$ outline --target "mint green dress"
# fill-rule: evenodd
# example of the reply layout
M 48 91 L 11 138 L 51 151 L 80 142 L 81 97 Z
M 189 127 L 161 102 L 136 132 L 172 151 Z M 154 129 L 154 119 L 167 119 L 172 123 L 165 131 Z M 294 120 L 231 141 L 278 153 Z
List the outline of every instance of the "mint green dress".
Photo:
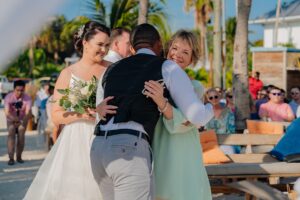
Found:
M 199 139 L 198 129 L 193 125 L 186 126 L 181 123 L 187 122 L 182 113 L 177 109 L 173 108 L 173 120 L 168 120 L 163 117 L 160 118 L 156 126 L 153 142 L 152 142 L 154 157 L 155 192 L 156 199 L 163 200 L 208 200 L 212 199 L 210 186 L 209 182 L 202 158 L 202 150 Z

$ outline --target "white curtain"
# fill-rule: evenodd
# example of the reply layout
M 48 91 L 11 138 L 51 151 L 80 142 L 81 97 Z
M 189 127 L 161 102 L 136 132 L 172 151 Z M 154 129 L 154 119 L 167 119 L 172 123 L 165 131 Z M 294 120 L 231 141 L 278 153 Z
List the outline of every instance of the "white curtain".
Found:
M 32 36 L 40 30 L 46 22 L 50 20 L 51 15 L 58 9 L 58 7 L 64 4 L 66 0 L 0 0 L 0 73 L 4 71 L 9 61 L 19 54 L 21 49 L 26 45 L 27 45 Z

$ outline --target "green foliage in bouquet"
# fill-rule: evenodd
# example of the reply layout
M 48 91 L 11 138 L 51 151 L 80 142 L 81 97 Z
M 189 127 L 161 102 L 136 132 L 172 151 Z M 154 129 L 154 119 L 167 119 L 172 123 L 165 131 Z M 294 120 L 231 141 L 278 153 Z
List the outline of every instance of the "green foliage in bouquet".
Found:
M 63 110 L 70 111 L 74 111 L 81 114 L 85 113 L 87 108 L 95 109 L 96 105 L 96 92 L 98 79 L 94 76 L 93 77 L 90 81 L 86 81 L 80 80 L 73 78 L 73 86 L 69 88 L 63 89 L 58 89 L 57 91 L 64 96 L 59 100 L 59 105 L 65 109 Z

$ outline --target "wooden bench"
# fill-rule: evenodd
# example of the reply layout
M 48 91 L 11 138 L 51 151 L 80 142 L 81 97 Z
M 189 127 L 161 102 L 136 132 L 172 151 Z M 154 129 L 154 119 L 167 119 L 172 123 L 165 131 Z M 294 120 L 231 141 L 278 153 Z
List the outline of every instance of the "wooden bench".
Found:
M 253 134 L 253 133 L 262 134 L 284 134 L 287 123 L 285 122 L 270 122 L 254 120 L 246 120 L 247 128 L 248 133 Z
M 239 191 L 247 191 L 246 199 L 249 199 L 251 195 L 257 195 L 262 198 L 262 197 L 258 195 L 257 191 L 245 190 L 244 186 L 240 185 L 253 185 L 254 183 L 261 184 L 257 179 L 261 179 L 269 180 L 269 184 L 273 187 L 276 187 L 282 191 L 286 191 L 292 194 L 292 184 L 289 182 L 284 184 L 280 182 L 280 178 L 285 177 L 300 177 L 300 163 L 291 163 L 281 162 L 266 153 L 252 154 L 252 146 L 263 145 L 275 145 L 281 139 L 282 135 L 258 134 L 229 134 L 227 135 L 217 135 L 219 145 L 237 145 L 246 146 L 246 153 L 242 154 L 232 154 L 227 156 L 233 161 L 231 163 L 212 165 L 207 165 L 206 168 L 208 176 L 212 183 L 211 185 L 212 193 L 235 193 Z M 226 184 L 232 182 L 237 183 L 236 180 L 253 181 L 247 183 L 243 182 L 243 184 Z M 217 179 L 223 181 L 216 181 Z M 218 184 L 214 184 L 215 181 Z

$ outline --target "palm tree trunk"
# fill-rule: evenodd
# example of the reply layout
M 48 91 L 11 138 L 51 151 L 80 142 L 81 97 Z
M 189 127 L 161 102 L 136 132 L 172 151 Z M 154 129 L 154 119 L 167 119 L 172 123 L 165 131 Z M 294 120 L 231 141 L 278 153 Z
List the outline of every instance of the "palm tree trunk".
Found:
M 214 27 L 213 46 L 214 44 L 213 53 L 214 58 L 213 67 L 214 71 L 213 72 L 214 80 L 213 78 L 213 83 L 215 87 L 221 87 L 222 83 L 222 66 L 221 61 L 222 45 L 222 41 L 221 22 L 221 0 L 214 0 Z
M 149 4 L 148 0 L 139 0 L 139 9 L 138 24 L 146 23 L 147 22 L 148 6 L 148 2 Z
M 195 16 L 195 28 L 199 30 L 200 32 L 199 42 L 200 54 L 200 61 L 202 61 L 205 65 L 206 59 L 206 50 L 205 46 L 206 38 L 206 33 L 207 31 L 206 24 L 202 11 L 201 13 L 202 7 L 199 9 L 195 8 L 194 18 Z
M 234 102 L 236 109 L 235 115 L 236 127 L 237 130 L 241 130 L 246 128 L 245 120 L 249 118 L 250 114 L 250 97 L 248 87 L 248 67 L 247 63 L 248 43 L 248 22 L 249 16 L 252 0 L 238 0 L 238 13 L 237 20 L 236 33 L 234 45 L 233 73 L 233 82 Z
M 206 56 L 205 57 L 206 51 L 205 53 L 206 49 L 205 48 L 206 34 L 207 30 L 206 32 L 206 24 L 202 22 L 201 21 L 199 25 L 200 29 L 200 39 L 199 44 L 200 42 L 199 46 L 200 44 L 200 60 L 203 60 L 205 64 L 205 60 Z
M 277 45 L 278 31 L 279 19 L 281 4 L 281 0 L 277 0 L 277 3 L 276 16 L 275 26 L 273 36 L 273 47 L 276 47 Z
M 29 50 L 28 54 L 29 60 L 29 77 L 31 77 L 32 79 L 33 75 L 33 69 L 35 65 L 34 57 L 34 53 L 35 43 L 36 39 L 35 36 L 34 36 L 29 43 Z

